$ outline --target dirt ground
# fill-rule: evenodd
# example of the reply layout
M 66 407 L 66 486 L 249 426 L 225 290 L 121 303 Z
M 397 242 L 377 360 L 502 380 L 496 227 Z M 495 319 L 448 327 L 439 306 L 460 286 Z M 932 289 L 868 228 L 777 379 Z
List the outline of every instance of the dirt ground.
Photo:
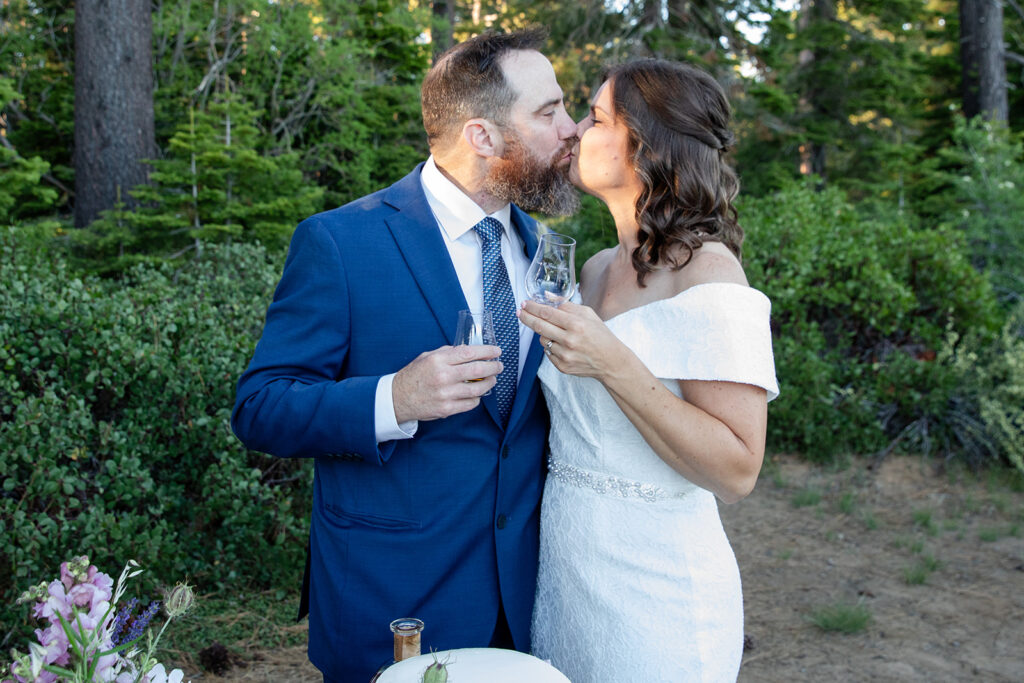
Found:
M 880 462 L 860 459 L 839 470 L 817 468 L 792 457 L 776 456 L 768 463 L 753 494 L 739 504 L 722 507 L 722 517 L 738 559 L 744 586 L 747 646 L 739 678 L 740 682 L 881 681 L 1024 681 L 1024 492 L 1013 491 L 1004 483 L 938 472 L 934 461 L 896 456 Z M 302 647 L 261 653 L 222 677 L 193 672 L 191 680 L 284 682 L 321 681 Z M 811 619 L 818 609 L 837 606 L 858 608 L 871 616 L 866 626 L 853 633 L 824 630 Z

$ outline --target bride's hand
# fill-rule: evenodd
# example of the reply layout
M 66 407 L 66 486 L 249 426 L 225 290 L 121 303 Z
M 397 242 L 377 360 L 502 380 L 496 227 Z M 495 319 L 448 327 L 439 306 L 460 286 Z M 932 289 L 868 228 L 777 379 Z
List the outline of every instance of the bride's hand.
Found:
M 537 333 L 541 344 L 552 363 L 563 373 L 596 378 L 600 380 L 615 366 L 615 359 L 621 349 L 621 344 L 595 312 L 589 307 L 569 302 L 562 303 L 558 308 L 543 305 L 527 300 L 517 312 L 520 321 Z

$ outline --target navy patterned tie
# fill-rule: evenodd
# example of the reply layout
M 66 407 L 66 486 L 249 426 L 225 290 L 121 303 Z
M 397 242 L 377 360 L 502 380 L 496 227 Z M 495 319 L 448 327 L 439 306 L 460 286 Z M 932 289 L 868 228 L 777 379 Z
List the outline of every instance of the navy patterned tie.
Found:
M 499 221 L 491 217 L 486 217 L 473 227 L 482 240 L 483 287 L 484 307 L 492 312 L 496 338 L 502 352 L 500 359 L 505 367 L 498 376 L 495 391 L 496 399 L 503 426 L 507 424 L 518 382 L 519 348 L 519 324 L 515 314 L 515 303 L 506 267 L 501 255 L 500 240 L 504 228 Z

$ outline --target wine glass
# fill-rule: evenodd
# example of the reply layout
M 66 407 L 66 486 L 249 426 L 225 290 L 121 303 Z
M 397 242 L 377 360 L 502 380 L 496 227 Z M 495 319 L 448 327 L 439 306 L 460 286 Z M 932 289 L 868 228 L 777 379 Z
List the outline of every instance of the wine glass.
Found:
M 576 242 L 573 238 L 561 234 L 548 232 L 540 236 L 538 248 L 527 272 L 525 284 L 527 295 L 535 302 L 556 307 L 563 302 L 572 298 L 576 290 L 576 279 L 574 258 Z
M 492 345 L 497 346 L 496 336 L 493 323 L 493 316 L 491 311 L 486 309 L 478 311 L 465 309 L 458 312 L 458 319 L 454 341 L 455 345 Z M 483 378 L 467 380 L 471 382 L 483 381 Z M 489 391 L 483 395 L 490 395 Z

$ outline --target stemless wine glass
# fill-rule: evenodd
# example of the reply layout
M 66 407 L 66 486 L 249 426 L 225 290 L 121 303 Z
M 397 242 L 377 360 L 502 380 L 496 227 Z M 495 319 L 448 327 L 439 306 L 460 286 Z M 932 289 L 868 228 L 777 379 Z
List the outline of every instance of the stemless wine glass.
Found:
M 576 288 L 576 279 L 574 258 L 576 242 L 573 238 L 557 233 L 545 233 L 540 236 L 538 248 L 527 272 L 525 285 L 527 294 L 532 300 L 545 305 L 557 306 L 574 296 Z
M 486 309 L 479 311 L 467 310 L 459 310 L 454 344 L 459 345 L 497 345 L 492 312 Z M 483 377 L 482 378 L 467 380 L 473 382 L 482 381 Z M 483 395 L 490 395 L 489 391 Z

